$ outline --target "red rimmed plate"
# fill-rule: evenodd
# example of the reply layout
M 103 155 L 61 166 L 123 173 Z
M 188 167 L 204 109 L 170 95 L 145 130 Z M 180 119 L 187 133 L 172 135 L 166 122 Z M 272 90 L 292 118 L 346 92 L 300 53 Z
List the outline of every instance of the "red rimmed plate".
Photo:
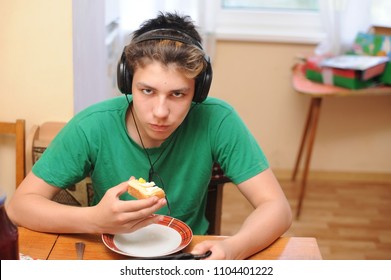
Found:
M 121 234 L 102 234 L 102 240 L 106 247 L 115 252 L 124 255 L 134 257 L 156 257 L 168 255 L 175 253 L 183 249 L 191 242 L 193 235 L 192 231 L 188 225 L 181 221 L 172 217 L 164 216 L 163 220 L 158 223 L 150 225 L 131 233 Z

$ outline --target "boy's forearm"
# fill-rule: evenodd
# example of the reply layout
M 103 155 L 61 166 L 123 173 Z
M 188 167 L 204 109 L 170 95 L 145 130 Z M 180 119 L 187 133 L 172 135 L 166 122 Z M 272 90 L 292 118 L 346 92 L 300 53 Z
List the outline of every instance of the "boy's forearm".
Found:
M 283 202 L 270 202 L 257 208 L 248 216 L 237 234 L 231 237 L 227 240 L 232 248 L 235 259 L 244 259 L 262 250 L 270 245 L 290 227 L 292 220 L 292 218 L 290 206 Z

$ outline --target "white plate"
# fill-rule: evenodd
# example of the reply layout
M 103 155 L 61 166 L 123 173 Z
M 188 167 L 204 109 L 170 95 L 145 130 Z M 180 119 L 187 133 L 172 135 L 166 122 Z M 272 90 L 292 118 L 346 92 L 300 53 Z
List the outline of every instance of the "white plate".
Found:
M 193 234 L 189 226 L 181 221 L 171 217 L 164 216 L 164 220 L 156 224 L 153 224 L 131 233 L 111 235 L 113 234 L 103 234 L 102 237 L 103 243 L 111 250 L 120 254 L 135 257 L 155 257 L 168 255 L 179 251 L 186 247 L 191 242 Z

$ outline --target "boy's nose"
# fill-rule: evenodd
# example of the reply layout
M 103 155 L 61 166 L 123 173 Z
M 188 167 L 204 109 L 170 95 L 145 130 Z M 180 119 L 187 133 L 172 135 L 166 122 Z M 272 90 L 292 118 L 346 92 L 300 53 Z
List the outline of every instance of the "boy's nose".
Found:
M 164 118 L 169 115 L 169 110 L 168 105 L 165 99 L 166 98 L 159 98 L 155 104 L 154 105 L 154 110 L 153 112 L 156 117 L 160 118 Z

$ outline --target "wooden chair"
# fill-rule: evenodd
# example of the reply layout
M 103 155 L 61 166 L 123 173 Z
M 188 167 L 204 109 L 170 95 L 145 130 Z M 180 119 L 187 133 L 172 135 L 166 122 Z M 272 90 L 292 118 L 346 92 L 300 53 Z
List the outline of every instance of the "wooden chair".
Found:
M 15 136 L 16 163 L 16 188 L 22 182 L 25 176 L 25 120 L 19 119 L 14 122 L 0 122 L 0 134 L 10 134 Z
M 370 32 L 374 34 L 382 35 L 391 36 L 391 29 L 390 27 L 380 26 L 372 26 L 369 31 Z
M 210 179 L 206 210 L 206 216 L 210 224 L 208 234 L 215 235 L 220 235 L 221 231 L 222 197 L 223 199 L 223 187 L 225 183 L 230 181 L 224 174 L 219 165 L 215 164 L 213 167 L 211 181 Z M 46 122 L 40 126 L 34 125 L 31 129 L 27 136 L 26 145 L 26 163 L 27 171 L 29 172 L 34 164 L 60 130 L 67 124 L 63 122 Z M 89 198 L 92 196 L 92 187 L 89 178 L 88 178 L 75 186 L 75 189 L 60 192 L 55 199 L 57 202 L 82 206 L 87 206 Z M 82 191 L 83 191 L 83 194 L 77 194 Z
M 61 129 L 65 126 L 66 122 L 45 122 L 39 126 L 35 125 L 31 128 L 27 136 L 26 143 L 26 167 L 27 173 L 31 171 L 32 167 L 41 156 L 51 142 Z M 53 200 L 63 204 L 78 206 L 87 206 L 91 204 L 92 197 L 93 195 L 91 181 L 89 177 L 72 186 L 71 186 L 65 190 L 61 190 L 53 199 Z

